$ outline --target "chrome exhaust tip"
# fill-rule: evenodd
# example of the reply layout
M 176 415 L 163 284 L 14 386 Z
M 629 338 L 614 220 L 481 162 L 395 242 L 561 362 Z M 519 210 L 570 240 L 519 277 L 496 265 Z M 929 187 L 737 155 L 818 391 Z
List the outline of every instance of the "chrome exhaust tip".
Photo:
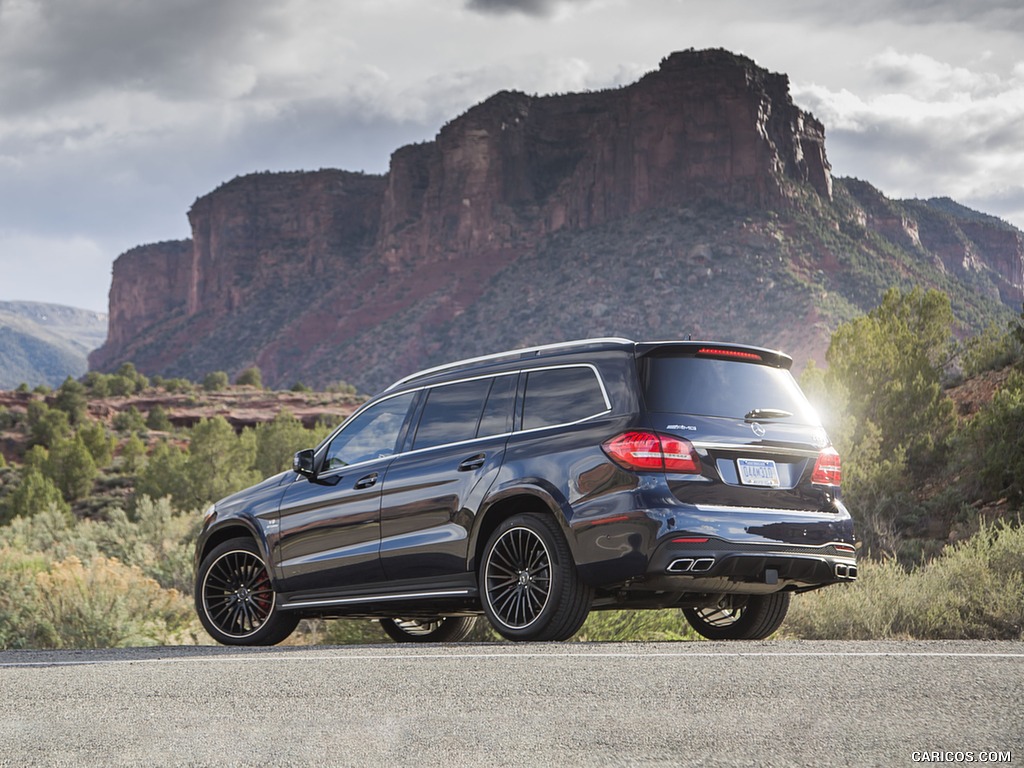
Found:
M 715 558 L 700 558 L 695 560 L 692 567 L 692 572 L 707 572 L 715 565 Z
M 856 580 L 858 575 L 858 569 L 856 565 L 852 565 L 841 563 L 835 564 L 835 575 L 837 579 Z
M 684 558 L 673 561 L 667 568 L 667 572 L 678 573 L 683 573 L 688 572 L 694 567 L 694 560 L 691 558 Z

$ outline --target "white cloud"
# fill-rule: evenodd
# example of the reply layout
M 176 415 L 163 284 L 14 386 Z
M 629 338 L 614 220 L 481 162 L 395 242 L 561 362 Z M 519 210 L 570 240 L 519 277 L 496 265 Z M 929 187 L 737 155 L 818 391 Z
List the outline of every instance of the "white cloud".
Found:
M 795 100 L 815 113 L 826 125 L 826 147 L 835 172 L 840 175 L 855 175 L 875 184 L 888 194 L 903 197 L 950 196 L 963 202 L 1006 197 L 999 191 L 1015 188 L 1013 181 L 1024 178 L 1024 80 L 1018 67 L 1005 74 L 959 67 L 920 53 L 906 54 L 890 48 L 866 63 L 875 86 L 863 96 L 844 89 L 833 90 L 820 84 L 794 86 Z M 1024 225 L 1024 217 L 1012 214 L 1018 226 Z
M 0 0 L 0 229 L 43 244 L 52 264 L 101 248 L 107 263 L 98 273 L 106 281 L 111 260 L 134 244 L 188 236 L 186 212 L 192 200 L 237 175 L 256 171 L 332 167 L 383 173 L 393 150 L 406 143 L 431 139 L 442 124 L 499 90 L 547 93 L 600 89 L 632 82 L 675 49 L 721 47 L 744 53 L 771 70 L 790 74 L 797 103 L 814 111 L 827 127 L 827 149 L 837 174 L 859 176 L 898 196 L 948 195 L 1024 224 L 1021 201 L 1024 58 L 1019 52 L 1024 6 L 1016 0 L 896 0 L 838 4 L 824 0 L 720 0 L 713 4 L 684 0 L 419 0 L 173 0 Z M 8 290 L 7 268 L 15 262 L 8 233 L 0 253 L 0 289 Z M 105 285 L 88 303 L 99 307 L 107 300 Z

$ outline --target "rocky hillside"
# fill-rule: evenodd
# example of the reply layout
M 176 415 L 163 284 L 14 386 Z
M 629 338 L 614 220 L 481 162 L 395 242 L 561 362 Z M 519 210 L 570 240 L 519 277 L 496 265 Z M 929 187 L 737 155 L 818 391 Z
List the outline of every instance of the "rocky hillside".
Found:
M 103 343 L 107 329 L 107 316 L 101 313 L 58 305 L 33 302 L 0 302 L 0 389 L 12 389 L 22 383 L 32 386 L 43 384 L 57 386 L 69 375 L 76 377 L 81 375 L 88 369 L 87 354 Z
M 89 358 L 94 369 L 109 370 L 130 359 L 145 373 L 197 378 L 212 369 L 239 370 L 257 364 L 272 387 L 348 380 L 371 392 L 398 375 L 441 361 L 511 347 L 596 335 L 716 337 L 782 347 L 801 360 L 822 356 L 836 324 L 873 306 L 887 286 L 921 284 L 949 292 L 966 330 L 1019 307 L 1024 292 L 1022 232 L 946 200 L 892 202 L 864 181 L 832 179 L 820 122 L 791 102 L 787 78 L 725 51 L 686 51 L 666 57 L 658 70 L 621 89 L 543 97 L 503 91 L 448 123 L 432 142 L 399 148 L 384 177 L 327 170 L 305 173 L 257 174 L 235 179 L 196 201 L 189 213 L 192 240 L 143 246 L 123 254 L 114 265 L 108 341 Z

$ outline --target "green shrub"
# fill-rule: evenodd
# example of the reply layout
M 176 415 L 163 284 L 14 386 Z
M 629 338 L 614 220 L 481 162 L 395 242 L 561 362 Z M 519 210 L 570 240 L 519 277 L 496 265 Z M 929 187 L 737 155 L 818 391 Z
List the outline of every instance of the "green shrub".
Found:
M 209 392 L 215 392 L 222 391 L 228 387 L 229 383 L 229 379 L 227 373 L 223 371 L 216 371 L 207 374 L 204 378 L 202 383 L 203 389 Z
M 140 411 L 133 405 L 125 410 L 118 412 L 113 418 L 112 423 L 113 427 L 116 431 L 124 433 L 131 432 L 140 432 L 146 429 L 146 422 Z
M 263 389 L 261 370 L 257 367 L 253 366 L 242 370 L 235 379 L 235 384 L 243 386 L 252 386 L 258 389 Z
M 173 426 L 165 410 L 161 405 L 157 404 L 150 410 L 146 419 L 146 426 L 151 430 L 165 432 L 171 431 Z
M 122 471 L 128 474 L 134 474 L 138 472 L 145 462 L 146 454 L 146 446 L 136 433 L 132 433 L 122 446 L 120 451 L 121 467 Z
M 27 411 L 27 416 L 30 438 L 33 445 L 50 446 L 56 441 L 67 436 L 71 430 L 69 417 L 65 412 L 51 408 L 41 401 L 33 401 L 28 404 Z
M 53 564 L 47 571 L 35 575 L 39 588 L 36 598 L 35 622 L 43 627 L 54 648 L 102 648 L 176 643 L 187 634 L 195 619 L 190 602 L 175 590 L 163 590 L 155 580 L 145 577 L 139 568 L 127 566 L 115 559 L 100 556 L 85 564 L 75 556 Z M 45 634 L 37 630 L 37 636 Z
M 6 523 L 14 518 L 32 516 L 51 508 L 70 518 L 70 508 L 56 484 L 41 472 L 34 469 L 29 469 L 23 473 L 20 484 L 8 495 L 0 509 L 0 523 Z
M 616 641 L 649 641 L 696 640 L 700 637 L 693 631 L 679 609 L 665 609 L 663 610 L 613 610 L 592 612 L 574 639 L 581 642 Z
M 961 354 L 962 375 L 970 379 L 986 371 L 1001 369 L 1020 360 L 1024 354 L 1024 348 L 1012 329 L 1002 329 L 996 324 L 991 324 L 984 332 L 967 340 L 964 344 Z
M 958 438 L 956 454 L 959 458 L 965 484 L 970 492 L 986 500 L 1008 499 L 1017 506 L 1024 501 L 1024 376 L 1014 370 L 1002 389 L 995 393 L 994 398 L 964 426 Z
M 53 401 L 54 407 L 66 413 L 72 425 L 77 425 L 86 419 L 87 409 L 86 387 L 72 377 L 68 376 L 56 392 Z
M 783 629 L 785 635 L 809 639 L 838 639 L 855 640 L 901 638 L 926 639 L 1021 639 L 1024 635 L 1024 527 L 1001 524 L 982 526 L 976 536 L 948 548 L 935 560 L 907 572 L 892 560 L 881 562 L 864 559 L 859 565 L 859 579 L 851 584 L 833 586 L 795 598 Z
M 50 647 L 54 641 L 54 633 L 44 631 L 38 625 L 36 611 L 38 592 L 37 575 L 46 571 L 48 564 L 46 557 L 37 553 L 28 553 L 0 545 L 0 649 L 12 649 Z

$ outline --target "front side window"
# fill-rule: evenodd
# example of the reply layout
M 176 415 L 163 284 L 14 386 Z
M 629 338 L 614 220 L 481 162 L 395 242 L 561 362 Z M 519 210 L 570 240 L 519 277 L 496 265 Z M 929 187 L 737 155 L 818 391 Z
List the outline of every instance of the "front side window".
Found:
M 609 407 L 595 371 L 591 367 L 578 366 L 532 371 L 528 373 L 523 414 L 523 430 L 574 423 L 607 411 Z
M 329 444 L 321 472 L 391 455 L 395 452 L 397 441 L 413 398 L 413 393 L 405 393 L 388 399 L 366 408 L 341 430 Z

